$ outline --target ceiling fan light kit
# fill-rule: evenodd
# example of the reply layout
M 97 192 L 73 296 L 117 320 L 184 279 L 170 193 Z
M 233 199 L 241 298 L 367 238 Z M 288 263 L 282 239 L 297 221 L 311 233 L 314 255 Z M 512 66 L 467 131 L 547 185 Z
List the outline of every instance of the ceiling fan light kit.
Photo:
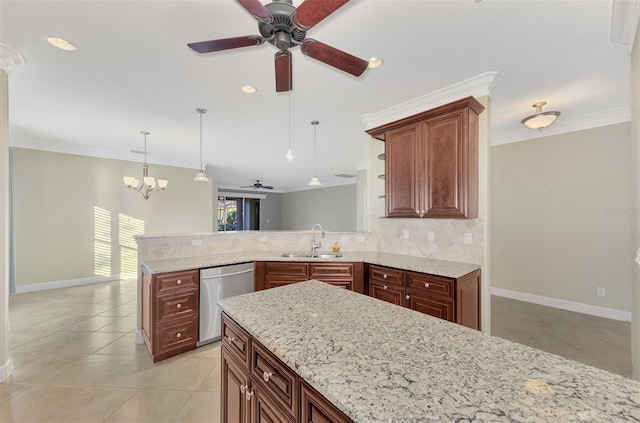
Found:
M 256 180 L 256 181 L 253 185 L 247 186 L 243 186 L 239 188 L 251 188 L 255 190 L 260 189 L 267 189 L 271 190 L 275 188 L 272 186 L 263 185 L 260 181 L 261 180 Z
M 528 128 L 536 130 L 540 130 L 549 126 L 554 123 L 557 118 L 562 114 L 558 111 L 551 111 L 543 112 L 542 107 L 546 105 L 546 101 L 542 101 L 540 102 L 536 102 L 531 106 L 535 108 L 536 112 L 535 114 L 526 117 L 520 122 Z
M 146 160 L 147 151 L 146 144 L 146 139 L 150 132 L 146 131 L 139 132 L 144 136 L 144 154 L 143 173 L 142 182 L 136 178 L 131 176 L 126 176 L 122 178 L 127 188 L 131 189 L 140 193 L 146 201 L 152 193 L 165 190 L 168 185 L 168 180 L 164 179 L 159 179 L 156 181 L 155 177 L 148 175 L 149 171 L 149 167 Z
M 193 181 L 200 182 L 209 182 L 209 179 L 205 173 L 202 161 L 202 115 L 208 111 L 203 108 L 197 108 L 196 111 L 200 116 L 200 168 L 195 177 Z
M 258 30 L 260 34 L 197 42 L 187 44 L 190 48 L 199 53 L 206 53 L 251 46 L 260 45 L 267 42 L 275 46 L 278 50 L 274 56 L 275 70 L 276 92 L 283 92 L 293 90 L 292 77 L 292 57 L 289 49 L 299 45 L 303 54 L 350 74 L 358 77 L 370 66 L 370 62 L 359 58 L 313 39 L 306 38 L 306 32 L 348 2 L 350 0 L 305 0 L 297 8 L 293 6 L 292 0 L 275 0 L 265 6 L 258 0 L 238 0 L 236 1 L 258 21 Z

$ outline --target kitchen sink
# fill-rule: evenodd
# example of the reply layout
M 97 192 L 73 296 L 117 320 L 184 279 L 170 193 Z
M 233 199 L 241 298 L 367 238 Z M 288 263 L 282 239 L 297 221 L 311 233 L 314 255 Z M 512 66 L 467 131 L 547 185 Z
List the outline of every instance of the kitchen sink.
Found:
M 342 257 L 342 253 L 319 252 L 315 253 L 309 252 L 286 252 L 282 254 L 281 253 L 281 257 L 294 258 L 335 258 Z

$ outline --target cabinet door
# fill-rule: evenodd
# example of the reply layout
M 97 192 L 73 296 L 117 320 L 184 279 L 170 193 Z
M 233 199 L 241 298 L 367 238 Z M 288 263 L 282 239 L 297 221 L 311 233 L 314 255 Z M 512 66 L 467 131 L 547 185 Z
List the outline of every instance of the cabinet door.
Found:
M 462 218 L 467 217 L 468 198 L 467 193 L 469 173 L 468 123 L 466 109 L 458 109 L 430 119 L 423 122 L 421 134 L 423 142 L 421 155 L 426 162 L 425 173 L 421 178 L 424 182 L 421 198 L 425 212 L 424 217 L 439 217 Z
M 427 296 L 409 289 L 407 290 L 406 301 L 407 307 L 413 310 L 449 321 L 454 321 L 454 301 L 448 298 L 433 296 Z
M 264 288 L 267 289 L 281 286 L 308 280 L 309 265 L 305 262 L 266 262 L 264 265 Z
M 316 391 L 307 384 L 303 382 L 301 385 L 301 416 L 300 421 L 304 423 L 347 423 L 352 421 Z
M 309 279 L 314 279 L 318 280 L 351 290 L 353 290 L 354 272 L 354 263 L 319 263 L 311 262 L 309 265 Z
M 375 281 L 370 281 L 369 292 L 370 296 L 396 305 L 403 306 L 404 304 L 404 288 L 392 285 L 386 285 L 382 283 Z
M 418 200 L 418 167 L 420 166 L 418 154 L 419 146 L 419 132 L 420 128 L 418 124 L 391 131 L 386 135 L 385 152 L 385 179 L 386 217 L 419 217 L 415 210 L 419 210 Z
M 458 279 L 456 289 L 456 323 L 474 329 L 481 330 L 480 301 L 481 295 L 480 291 L 481 287 L 481 280 L 480 269 Z
M 221 381 L 221 423 L 249 423 L 250 419 L 251 409 L 249 408 L 251 397 L 247 400 L 246 392 L 250 387 L 250 379 L 248 373 L 228 352 L 225 346 L 221 348 L 222 358 Z
M 252 416 L 251 421 L 253 423 L 294 423 L 295 421 L 292 417 L 282 411 L 272 399 L 268 395 L 260 385 L 254 384 L 252 392 L 251 406 L 252 408 L 251 412 Z

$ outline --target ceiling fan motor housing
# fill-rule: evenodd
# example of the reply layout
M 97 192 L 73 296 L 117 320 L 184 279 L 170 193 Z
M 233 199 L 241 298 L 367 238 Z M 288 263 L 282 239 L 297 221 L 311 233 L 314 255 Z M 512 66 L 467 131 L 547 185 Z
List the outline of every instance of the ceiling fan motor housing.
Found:
M 258 22 L 258 28 L 261 35 L 265 40 L 281 50 L 286 50 L 302 43 L 307 33 L 302 31 L 294 26 L 290 19 L 290 15 L 295 9 L 291 0 L 276 0 L 264 6 L 273 16 L 273 22 L 270 23 Z

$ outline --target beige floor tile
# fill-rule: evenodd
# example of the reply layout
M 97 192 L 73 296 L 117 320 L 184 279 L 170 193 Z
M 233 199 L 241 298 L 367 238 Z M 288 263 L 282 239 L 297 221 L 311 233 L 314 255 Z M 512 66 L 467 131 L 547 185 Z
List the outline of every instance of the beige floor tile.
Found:
M 115 316 L 91 316 L 91 317 L 70 325 L 63 328 L 66 331 L 95 331 L 116 321 L 122 318 L 121 317 Z
M 177 423 L 218 423 L 220 420 L 220 396 L 219 392 L 194 392 L 192 396 L 171 421 Z
M 115 369 L 99 380 L 92 384 L 96 386 L 107 387 L 136 388 L 140 388 L 144 387 L 147 380 L 164 371 L 168 364 L 164 362 L 154 364 L 148 356 L 138 355 L 140 356 L 133 356 L 122 365 Z M 120 356 L 105 356 L 108 357 L 115 357 L 120 358 Z
M 15 384 L 9 384 L 5 382 L 5 383 L 0 384 L 0 403 L 10 400 L 14 398 L 18 395 L 25 392 L 32 387 L 31 385 Z
M 138 391 L 134 389 L 86 388 L 82 392 L 66 401 L 58 408 L 44 421 L 48 423 L 98 423 L 102 422 L 106 419 L 131 398 Z
M 170 422 L 171 420 L 185 404 L 193 393 L 189 391 L 149 390 L 140 390 L 108 418 L 104 421 L 110 423 L 127 423 L 138 422 L 142 423 L 146 422 L 153 423 Z
M 218 364 L 211 372 L 203 382 L 198 386 L 197 391 L 202 391 L 219 392 L 221 389 L 221 367 L 219 362 Z
M 181 357 L 198 358 L 204 358 L 221 359 L 220 341 L 208 344 L 190 351 L 181 355 Z
M 120 355 L 141 355 L 147 357 L 148 360 L 151 360 L 150 356 L 144 344 L 135 344 L 135 335 L 132 333 L 128 333 L 95 352 L 95 354 Z
M 68 365 L 82 360 L 85 356 L 81 355 L 65 354 L 43 354 L 45 355 L 17 369 L 13 370 L 9 378 L 9 382 L 13 384 L 31 384 L 35 385 L 40 384 L 49 377 L 55 375 L 60 369 Z
M 17 353 L 15 352 L 10 356 L 12 360 L 13 366 L 13 371 L 17 370 L 17 369 L 42 357 L 42 352 L 33 351 L 35 352 L 21 352 Z
M 45 385 L 68 386 L 89 386 L 103 378 L 114 370 L 122 366 L 124 362 L 131 359 L 131 357 L 123 358 L 119 360 L 98 360 L 92 359 L 90 355 L 89 357 L 74 363 L 63 366 L 55 372 L 47 377 L 43 377 L 39 383 Z
M 12 353 L 14 351 L 39 352 L 41 353 L 54 351 L 91 333 L 92 332 L 72 332 L 56 331 L 49 334 L 36 340 L 11 349 Z
M 75 341 L 69 343 L 55 350 L 56 353 L 73 353 L 71 352 L 86 354 L 91 354 L 105 347 L 125 335 L 121 333 L 96 332 L 92 332 L 87 335 Z
M 137 312 L 137 305 L 129 303 L 130 304 L 126 304 L 110 308 L 107 310 L 102 311 L 99 315 L 104 316 L 119 316 L 124 317 Z
M 35 386 L 9 401 L 0 403 L 0 421 L 3 423 L 25 423 L 40 422 L 48 417 L 65 401 L 82 392 L 83 388 L 71 387 L 43 386 Z
M 583 347 L 579 347 L 582 352 L 592 357 L 606 366 L 625 376 L 630 377 L 632 373 L 632 366 L 630 356 L 628 353 L 618 348 L 605 346 L 606 347 L 598 346 L 585 346 Z
M 162 372 L 159 372 L 144 382 L 144 388 L 157 389 L 180 390 L 187 390 L 192 391 L 196 390 L 209 375 L 219 364 L 219 360 L 195 358 L 178 358 L 170 363 Z
M 137 316 L 128 316 L 119 319 L 114 322 L 110 324 L 106 325 L 98 330 L 98 332 L 115 332 L 126 333 L 131 332 L 135 330 L 137 326 Z

